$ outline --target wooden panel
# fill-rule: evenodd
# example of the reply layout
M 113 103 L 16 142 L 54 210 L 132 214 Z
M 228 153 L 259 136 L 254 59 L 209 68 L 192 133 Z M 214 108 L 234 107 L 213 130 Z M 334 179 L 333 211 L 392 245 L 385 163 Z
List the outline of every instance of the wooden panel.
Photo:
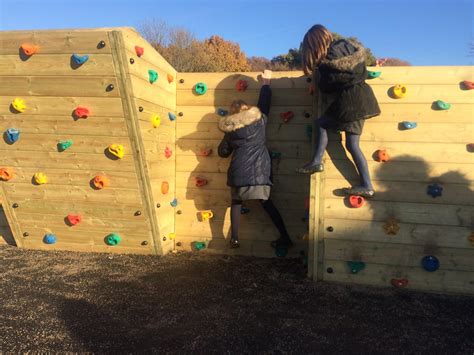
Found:
M 134 97 L 135 97 L 148 102 L 158 104 L 163 107 L 165 107 L 173 111 L 176 106 L 176 100 L 175 96 L 165 92 L 159 87 L 146 81 L 141 79 L 134 76 L 130 76 L 133 88 L 133 93 Z
M 155 65 L 141 60 L 137 60 L 132 64 L 128 63 L 128 68 L 130 75 L 138 79 L 143 82 L 141 85 L 151 86 L 159 88 L 164 93 L 166 93 L 173 97 L 175 96 L 176 90 L 176 81 L 169 83 L 167 76 L 168 72 L 162 69 Z M 151 84 L 149 81 L 149 74 L 148 70 L 155 70 L 158 74 L 158 80 Z M 129 57 L 133 57 L 135 53 L 126 52 Z
M 0 245 L 4 244 L 15 245 L 15 241 L 7 220 L 0 200 Z

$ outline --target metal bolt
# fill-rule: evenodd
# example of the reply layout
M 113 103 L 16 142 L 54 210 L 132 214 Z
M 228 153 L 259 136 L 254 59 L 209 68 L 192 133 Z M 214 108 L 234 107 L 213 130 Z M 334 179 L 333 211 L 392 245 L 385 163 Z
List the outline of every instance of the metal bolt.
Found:
M 328 272 L 326 273 L 333 273 L 333 269 L 330 267 L 328 267 L 326 271 Z
M 134 64 L 135 60 L 132 58 L 130 58 L 130 64 Z
M 113 84 L 109 84 L 106 89 L 106 91 L 110 92 L 110 91 L 114 90 L 114 85 Z
M 161 204 L 159 203 L 157 203 L 156 207 L 159 208 L 161 207 Z
M 313 80 L 312 79 L 311 77 L 307 77 L 306 81 L 309 83 Z
M 141 244 L 145 246 L 148 245 L 148 241 L 143 241 Z
M 139 106 L 139 111 L 142 112 L 143 112 L 144 108 L 141 106 Z
M 140 216 L 141 215 L 141 211 L 136 211 L 134 215 L 136 216 Z
M 181 242 L 178 242 L 177 241 L 176 246 L 181 247 L 182 245 L 182 243 Z
M 182 85 L 184 83 L 184 79 L 180 79 L 179 81 Z
M 311 113 L 305 112 L 304 115 L 305 118 L 310 118 L 311 115 L 309 114 Z
M 28 237 L 29 235 L 29 233 L 28 232 L 24 232 L 23 235 L 24 237 Z
M 162 240 L 165 241 L 167 240 L 166 236 L 163 236 Z
M 18 208 L 19 207 L 18 203 L 15 203 L 11 206 L 14 208 Z
M 101 40 L 103 41 L 100 41 L 97 47 L 98 48 L 100 49 L 105 47 L 106 45 L 105 41 Z
M 184 114 L 183 112 L 179 112 L 178 114 L 181 118 Z
M 180 211 L 179 209 L 176 213 L 179 215 L 183 214 L 182 213 L 181 209 Z
M 328 232 L 333 232 L 334 230 L 335 229 L 331 226 L 327 227 L 327 229 Z

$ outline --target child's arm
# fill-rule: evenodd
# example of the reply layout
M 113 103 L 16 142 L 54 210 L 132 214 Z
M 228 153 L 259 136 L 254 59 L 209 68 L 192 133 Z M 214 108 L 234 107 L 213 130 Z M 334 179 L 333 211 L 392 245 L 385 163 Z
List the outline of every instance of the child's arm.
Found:
M 270 70 L 265 70 L 262 76 L 262 85 L 257 106 L 263 114 L 268 115 L 270 110 L 272 93 L 270 86 L 271 72 Z
M 227 138 L 227 135 L 225 135 L 218 147 L 218 155 L 223 158 L 227 158 L 228 157 L 232 154 L 233 150 Z

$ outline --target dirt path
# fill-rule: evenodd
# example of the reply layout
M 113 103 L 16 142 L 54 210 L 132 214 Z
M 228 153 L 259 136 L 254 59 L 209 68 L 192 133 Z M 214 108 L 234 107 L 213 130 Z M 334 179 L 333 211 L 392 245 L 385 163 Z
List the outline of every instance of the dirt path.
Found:
M 198 353 L 317 353 L 352 352 L 462 353 L 471 354 L 474 350 L 474 298 L 447 296 L 321 283 L 316 285 L 306 279 L 303 267 L 298 260 L 275 260 L 244 257 L 222 257 L 184 254 L 161 258 L 155 257 L 27 251 L 5 246 L 0 246 L 0 301 L 0 351 L 66 351 L 108 353 L 141 353 L 145 352 Z

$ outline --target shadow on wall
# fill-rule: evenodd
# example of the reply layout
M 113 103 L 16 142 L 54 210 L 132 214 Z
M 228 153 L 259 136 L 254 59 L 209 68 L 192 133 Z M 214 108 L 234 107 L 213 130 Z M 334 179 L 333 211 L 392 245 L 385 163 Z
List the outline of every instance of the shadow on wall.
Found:
M 16 242 L 15 241 L 11 230 L 2 207 L 0 203 L 0 245 L 5 243 L 12 246 L 16 246 Z

